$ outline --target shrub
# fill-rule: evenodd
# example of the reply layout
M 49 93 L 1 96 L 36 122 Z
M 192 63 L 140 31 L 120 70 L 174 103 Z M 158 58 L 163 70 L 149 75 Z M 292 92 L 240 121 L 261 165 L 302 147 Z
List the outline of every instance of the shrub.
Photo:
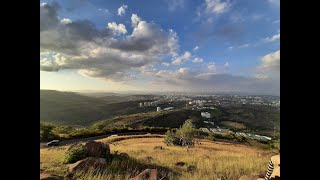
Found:
M 198 134 L 198 130 L 194 128 L 193 127 L 192 122 L 191 120 L 187 120 L 181 127 L 174 132 L 172 131 L 167 131 L 165 139 L 165 143 L 168 145 L 188 146 L 193 146 L 195 142 L 195 138 Z
M 86 158 L 86 154 L 87 154 L 85 150 L 84 145 L 80 144 L 76 144 L 78 145 L 75 145 L 71 147 L 66 151 L 65 156 L 64 162 L 67 163 L 74 163 L 82 159 Z
M 40 124 L 40 141 L 50 141 L 54 139 L 55 137 L 55 135 L 53 131 L 54 127 L 53 125 L 44 124 Z

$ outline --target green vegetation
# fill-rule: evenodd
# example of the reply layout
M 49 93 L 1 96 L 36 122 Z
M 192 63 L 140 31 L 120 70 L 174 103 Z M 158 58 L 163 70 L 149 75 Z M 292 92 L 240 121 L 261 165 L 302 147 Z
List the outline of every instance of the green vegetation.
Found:
M 167 131 L 166 135 L 165 142 L 167 145 L 188 146 L 193 146 L 195 142 L 195 139 L 198 134 L 199 131 L 193 127 L 192 121 L 191 120 L 187 120 L 181 127 L 174 132 L 172 130 Z
M 115 116 L 124 115 L 147 112 L 151 111 L 155 111 L 155 107 L 144 107 L 142 108 L 138 107 L 140 101 L 113 102 L 109 102 L 105 100 L 98 98 L 84 96 L 76 93 L 70 92 L 63 92 L 51 90 L 40 90 L 40 122 L 52 123 L 62 125 L 80 125 L 87 126 L 92 124 L 100 120 L 105 119 L 111 118 Z
M 64 159 L 64 163 L 74 163 L 80 160 L 85 158 L 86 156 L 86 152 L 84 146 L 85 145 L 80 144 L 76 144 L 78 145 L 75 145 L 71 147 L 66 151 Z
M 53 140 L 56 136 L 54 132 L 53 133 L 53 128 L 54 130 L 55 126 L 47 124 L 40 124 L 40 141 L 49 141 Z

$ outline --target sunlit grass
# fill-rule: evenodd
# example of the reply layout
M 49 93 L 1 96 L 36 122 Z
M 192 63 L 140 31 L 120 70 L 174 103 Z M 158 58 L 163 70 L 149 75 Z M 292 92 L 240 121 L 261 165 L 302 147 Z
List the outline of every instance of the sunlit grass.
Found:
M 79 179 L 90 179 L 94 180 L 103 179 L 128 179 L 136 175 L 144 169 L 150 167 L 158 167 L 160 173 L 167 176 L 171 179 L 206 180 L 218 179 L 222 178 L 230 180 L 237 180 L 240 176 L 255 173 L 261 173 L 265 172 L 269 158 L 272 155 L 270 151 L 253 148 L 243 145 L 209 141 L 203 140 L 192 148 L 172 146 L 166 146 L 163 142 L 164 138 L 140 138 L 146 135 L 138 135 L 139 138 L 129 139 L 118 141 L 115 140 L 125 138 L 123 137 L 117 137 L 101 139 L 100 142 L 111 142 L 110 147 L 113 154 L 117 151 L 119 153 L 127 153 L 131 159 L 115 159 L 103 173 L 87 173 L 79 175 Z M 52 150 L 48 149 L 40 149 L 41 168 L 49 172 L 53 172 L 60 175 L 66 175 L 67 165 L 63 164 L 63 156 L 65 149 L 52 148 Z M 197 169 L 193 172 L 187 172 L 187 165 L 195 165 Z M 176 166 L 175 163 L 180 161 L 185 162 L 186 166 L 180 167 Z M 155 150 L 154 146 L 162 146 L 164 150 Z M 152 157 L 151 160 L 146 160 L 146 157 Z M 166 173 L 165 168 L 171 171 Z M 133 138 L 132 135 L 127 137 Z

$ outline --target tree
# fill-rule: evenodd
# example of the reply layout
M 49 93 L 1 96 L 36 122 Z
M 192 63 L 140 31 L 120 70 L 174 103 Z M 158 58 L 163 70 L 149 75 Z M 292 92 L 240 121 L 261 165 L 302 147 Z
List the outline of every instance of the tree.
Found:
M 166 134 L 165 142 L 167 145 L 171 145 L 188 146 L 193 146 L 195 142 L 195 137 L 196 137 L 198 133 L 197 129 L 194 128 L 191 120 L 187 120 L 181 127 L 174 132 L 172 131 L 168 131 Z
M 49 141 L 54 139 L 55 135 L 53 132 L 54 127 L 53 125 L 41 124 L 40 127 L 40 141 Z

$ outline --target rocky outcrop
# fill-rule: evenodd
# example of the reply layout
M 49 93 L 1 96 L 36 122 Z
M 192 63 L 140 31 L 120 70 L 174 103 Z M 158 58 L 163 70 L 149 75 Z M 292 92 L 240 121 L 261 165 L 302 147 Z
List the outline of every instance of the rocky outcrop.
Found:
M 135 177 L 133 178 L 130 179 L 132 180 L 157 180 L 161 178 L 158 178 L 158 173 L 156 169 L 147 169 L 145 170 Z
M 84 146 L 85 149 L 87 153 L 87 157 L 97 157 L 104 158 L 108 155 L 110 154 L 110 149 L 109 144 L 105 144 L 100 142 L 92 141 L 88 141 Z

